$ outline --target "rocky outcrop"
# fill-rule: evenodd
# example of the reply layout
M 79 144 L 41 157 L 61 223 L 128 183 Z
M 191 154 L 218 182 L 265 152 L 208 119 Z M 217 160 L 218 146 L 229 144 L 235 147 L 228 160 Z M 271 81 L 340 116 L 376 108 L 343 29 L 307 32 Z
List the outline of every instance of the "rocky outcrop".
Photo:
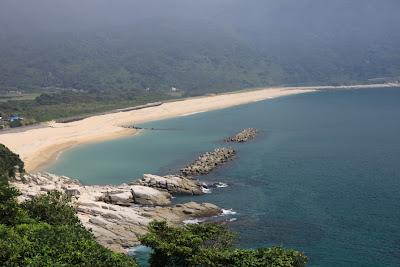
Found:
M 204 194 L 203 191 L 203 187 L 200 182 L 192 178 L 176 175 L 160 176 L 149 174 L 144 174 L 142 179 L 129 183 L 135 185 L 140 185 L 148 187 L 155 188 L 159 190 L 165 191 L 173 195 L 200 195 Z
M 236 153 L 234 149 L 228 148 L 218 148 L 211 152 L 208 152 L 200 156 L 196 161 L 191 164 L 180 170 L 183 176 L 189 176 L 202 175 L 207 174 L 220 165 L 226 162 L 232 158 Z
M 226 140 L 223 141 L 228 142 L 236 142 L 240 143 L 242 142 L 246 142 L 252 139 L 254 139 L 257 133 L 257 129 L 253 128 L 248 128 L 246 129 L 245 129 L 239 133 L 233 136 L 224 139 Z
M 171 201 L 172 196 L 167 192 L 160 191 L 146 186 L 136 185 L 131 186 L 128 185 L 124 186 L 120 186 L 117 190 L 113 191 L 108 191 L 101 196 L 99 200 L 109 203 L 117 205 L 126 206 L 130 206 L 133 204 L 146 205 L 155 206 L 159 205 L 162 206 L 169 205 Z
M 126 252 L 127 248 L 138 245 L 140 236 L 146 233 L 147 229 L 147 224 L 153 220 L 165 220 L 173 224 L 180 224 L 189 219 L 199 218 L 218 215 L 221 214 L 221 209 L 212 204 L 191 202 L 172 206 L 162 206 L 170 203 L 171 194 L 166 191 L 148 187 L 141 185 L 129 185 L 125 184 L 117 186 L 106 185 L 102 186 L 86 186 L 79 183 L 79 181 L 62 176 L 45 173 L 38 174 L 28 174 L 16 179 L 13 183 L 23 194 L 19 197 L 20 201 L 30 199 L 35 196 L 53 190 L 61 191 L 71 195 L 73 200 L 73 204 L 77 211 L 77 215 L 87 229 L 91 229 L 99 243 L 115 251 L 122 252 Z

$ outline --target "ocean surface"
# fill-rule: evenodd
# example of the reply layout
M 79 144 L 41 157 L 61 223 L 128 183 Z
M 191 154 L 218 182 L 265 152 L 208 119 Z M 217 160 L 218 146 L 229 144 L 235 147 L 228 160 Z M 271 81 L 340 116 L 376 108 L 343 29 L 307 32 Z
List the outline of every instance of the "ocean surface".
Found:
M 319 92 L 279 98 L 222 110 L 186 116 L 140 125 L 157 129 L 144 131 L 140 135 L 97 144 L 83 145 L 63 153 L 56 164 L 50 167 L 48 171 L 77 178 L 87 184 L 116 184 L 136 179 L 144 173 L 163 174 L 173 173 L 202 153 L 225 144 L 220 140 L 247 127 L 255 127 L 261 131 L 256 140 L 243 144 L 232 145 L 238 152 L 236 159 L 208 175 L 199 178 L 204 182 L 225 182 L 229 187 L 211 189 L 212 193 L 199 197 L 179 197 L 174 201 L 182 202 L 191 200 L 214 203 L 227 210 L 233 209 L 225 218 L 232 221 L 229 226 L 240 234 L 239 245 L 248 248 L 279 245 L 304 251 L 310 258 L 309 266 L 400 266 L 400 89 L 372 89 L 362 90 Z

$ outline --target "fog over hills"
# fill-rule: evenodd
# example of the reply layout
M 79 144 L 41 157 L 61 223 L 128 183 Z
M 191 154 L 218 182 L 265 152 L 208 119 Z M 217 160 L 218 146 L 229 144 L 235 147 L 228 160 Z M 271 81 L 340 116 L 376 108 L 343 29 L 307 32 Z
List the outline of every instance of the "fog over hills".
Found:
M 400 2 L 393 0 L 334 0 L 330 1 L 310 0 L 217 0 L 194 1 L 188 0 L 109 1 L 105 0 L 2 0 L 0 6 L 0 86 L 36 89 L 50 86 L 88 90 L 126 90 L 139 92 L 149 88 L 156 90 L 165 90 L 173 86 L 181 88 L 188 94 L 200 94 L 206 92 L 223 91 L 248 87 L 287 84 L 326 84 L 360 82 L 377 77 L 395 77 L 400 75 L 400 15 Z

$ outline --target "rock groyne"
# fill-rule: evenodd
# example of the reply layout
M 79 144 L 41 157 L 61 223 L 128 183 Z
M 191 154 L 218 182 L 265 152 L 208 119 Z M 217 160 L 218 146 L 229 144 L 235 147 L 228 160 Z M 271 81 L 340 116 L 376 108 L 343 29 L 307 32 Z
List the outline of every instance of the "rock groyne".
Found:
M 207 174 L 217 167 L 231 159 L 236 153 L 234 149 L 228 148 L 222 147 L 224 148 L 218 148 L 211 152 L 204 153 L 204 154 L 198 157 L 198 159 L 189 165 L 181 169 L 180 171 L 183 176 L 191 176 L 202 175 Z
M 235 142 L 239 143 L 246 142 L 252 139 L 254 139 L 257 133 L 257 129 L 253 128 L 246 128 L 239 133 L 233 136 L 224 139 L 226 140 L 223 141 L 228 142 Z

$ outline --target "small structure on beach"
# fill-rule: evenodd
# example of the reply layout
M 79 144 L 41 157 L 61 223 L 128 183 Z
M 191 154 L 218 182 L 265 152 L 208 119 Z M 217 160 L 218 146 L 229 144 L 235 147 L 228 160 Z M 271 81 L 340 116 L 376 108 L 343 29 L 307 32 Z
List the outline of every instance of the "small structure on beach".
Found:
M 9 118 L 9 122 L 13 122 L 21 120 L 23 120 L 23 118 L 17 115 L 11 115 Z

